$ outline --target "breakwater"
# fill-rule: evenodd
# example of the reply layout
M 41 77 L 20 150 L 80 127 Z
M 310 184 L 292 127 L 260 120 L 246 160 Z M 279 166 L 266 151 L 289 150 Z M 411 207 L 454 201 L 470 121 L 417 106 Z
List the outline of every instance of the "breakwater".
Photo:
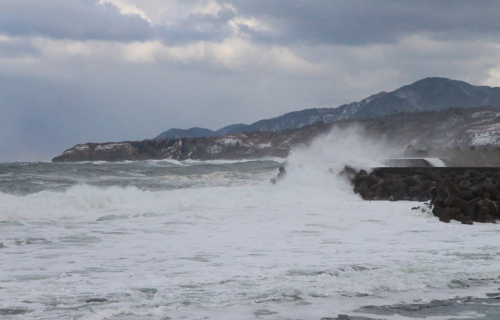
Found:
M 499 219 L 500 193 L 500 167 L 444 167 L 440 168 L 412 167 L 385 167 L 373 169 L 369 174 L 366 170 L 357 171 L 351 168 L 346 168 L 342 174 L 350 180 L 354 188 L 354 192 L 360 195 L 365 200 L 380 200 L 399 201 L 404 200 L 426 202 L 432 210 L 433 214 L 443 222 L 448 222 L 456 220 L 466 224 L 473 224 L 473 222 L 494 223 Z

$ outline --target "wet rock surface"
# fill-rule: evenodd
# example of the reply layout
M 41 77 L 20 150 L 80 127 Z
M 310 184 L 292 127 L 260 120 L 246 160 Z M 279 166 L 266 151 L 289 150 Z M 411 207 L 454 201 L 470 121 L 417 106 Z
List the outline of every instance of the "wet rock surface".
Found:
M 484 223 L 495 223 L 499 219 L 500 195 L 500 168 L 471 168 L 463 167 L 449 168 L 377 168 L 369 173 L 365 170 L 356 171 L 347 166 L 341 174 L 350 180 L 354 187 L 354 192 L 360 195 L 365 200 L 414 201 L 427 202 L 434 215 L 442 222 L 447 223 L 454 220 L 470 225 L 475 222 Z
M 109 299 L 101 298 L 89 298 L 85 300 L 85 303 L 101 303 L 109 301 L 107 300 Z
M 394 316 L 402 316 L 412 318 L 421 319 L 429 317 L 448 316 L 458 316 L 466 312 L 476 312 L 485 316 L 485 319 L 500 319 L 500 304 L 499 300 L 490 298 L 480 298 L 466 297 L 464 298 L 457 298 L 446 300 L 433 300 L 427 303 L 401 304 L 386 306 L 365 306 L 353 312 L 358 313 L 364 313 L 372 315 L 379 315 L 376 319 L 388 319 Z M 359 319 L 359 318 L 348 316 L 349 320 Z M 384 318 L 380 318 L 380 316 L 387 316 Z M 495 305 L 498 307 L 493 307 Z
M 319 320 L 378 320 L 380 319 L 361 317 L 344 315 L 342 314 L 340 314 L 336 317 L 324 317 Z
M 0 308 L 0 316 L 7 316 L 22 315 L 30 312 L 30 310 L 23 308 Z

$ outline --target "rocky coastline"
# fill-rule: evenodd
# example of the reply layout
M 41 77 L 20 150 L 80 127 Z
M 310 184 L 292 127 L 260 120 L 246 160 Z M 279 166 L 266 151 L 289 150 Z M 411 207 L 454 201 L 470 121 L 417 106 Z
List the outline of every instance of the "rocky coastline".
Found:
M 478 107 L 466 109 L 449 109 L 437 112 L 429 112 L 396 114 L 379 118 L 359 120 L 340 120 L 334 123 L 317 122 L 300 128 L 283 130 L 278 132 L 264 131 L 247 132 L 230 134 L 220 137 L 181 138 L 171 139 L 78 144 L 53 159 L 54 162 L 93 161 L 112 161 L 166 159 L 184 160 L 188 159 L 199 160 L 230 159 L 251 159 L 267 157 L 277 157 L 286 158 L 292 149 L 307 146 L 318 136 L 327 134 L 336 128 L 340 131 L 347 129 L 357 128 L 360 135 L 378 139 L 394 148 L 402 150 L 401 157 L 410 157 L 402 152 L 410 144 L 417 149 L 425 151 L 415 155 L 420 157 L 425 153 L 430 157 L 441 157 L 449 153 L 472 149 L 492 149 L 500 145 L 500 109 L 489 107 Z M 464 166 L 468 164 L 457 163 L 456 166 Z M 482 166 L 489 166 L 485 162 Z
M 184 160 L 190 159 L 199 160 L 208 160 L 221 159 L 225 160 L 248 159 L 254 159 L 270 157 L 286 158 L 293 147 L 305 146 L 309 145 L 313 138 L 328 132 L 329 125 L 319 122 L 306 128 L 285 130 L 278 132 L 258 132 L 231 134 L 221 137 L 182 138 L 178 139 L 133 141 L 100 143 L 89 143 L 76 145 L 51 161 L 56 162 L 95 161 L 155 160 L 165 159 Z
M 354 188 L 354 192 L 358 194 L 365 200 L 371 201 L 378 200 L 401 201 L 401 200 L 425 202 L 425 204 L 441 222 L 449 223 L 452 219 L 471 226 L 474 222 L 485 223 L 496 223 L 500 218 L 499 214 L 500 200 L 500 167 L 485 168 L 473 167 L 416 168 L 377 168 L 369 173 L 365 170 L 357 171 L 351 168 L 347 167 L 341 174 L 351 181 Z

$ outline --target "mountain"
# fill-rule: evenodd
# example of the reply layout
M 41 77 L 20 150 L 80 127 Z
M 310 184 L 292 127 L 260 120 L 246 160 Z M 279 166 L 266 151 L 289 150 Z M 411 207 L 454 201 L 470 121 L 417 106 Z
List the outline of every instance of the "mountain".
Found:
M 248 126 L 244 124 L 234 124 L 222 128 L 216 131 L 211 131 L 213 130 L 195 127 L 188 129 L 178 129 L 174 128 L 163 132 L 152 140 L 163 140 L 185 138 L 213 137 L 222 136 L 232 132 L 238 131 L 240 128 Z
M 242 132 L 246 130 L 240 130 L 248 126 L 244 124 L 233 124 L 235 125 L 230 125 L 222 128 L 216 131 L 215 132 L 216 136 L 222 136 L 226 135 L 230 133 L 238 132 Z
M 409 85 L 404 86 L 391 92 L 381 92 L 360 101 L 343 105 L 337 108 L 306 109 L 301 111 L 291 112 L 275 118 L 261 120 L 249 125 L 240 124 L 226 127 L 217 131 L 197 136 L 214 137 L 232 133 L 263 131 L 276 132 L 287 129 L 301 128 L 319 121 L 326 123 L 332 123 L 339 120 L 352 118 L 359 119 L 374 118 L 397 113 L 407 113 L 425 111 L 438 111 L 452 107 L 461 108 L 468 108 L 487 105 L 496 107 L 500 107 L 500 87 L 476 86 L 460 81 L 434 77 L 435 78 L 426 78 Z M 184 136 L 180 133 L 175 136 L 161 134 L 153 140 L 184 137 L 196 137 L 191 134 L 188 129 Z
M 387 92 L 382 92 L 371 96 L 359 102 L 356 102 L 336 108 L 304 109 L 306 110 L 287 113 L 282 116 L 270 119 L 261 120 L 250 125 L 233 130 L 231 133 L 243 132 L 264 131 L 278 132 L 286 129 L 297 128 L 301 128 L 319 121 L 326 123 L 331 123 L 338 120 L 351 118 L 358 110 L 362 109 L 371 102 L 385 95 Z
M 410 85 L 404 86 L 392 92 L 386 94 L 375 99 L 358 110 L 354 115 L 355 118 L 373 118 L 395 113 L 404 113 L 426 111 L 436 111 L 446 109 L 451 107 L 460 108 L 468 108 L 487 105 L 496 107 L 500 107 L 500 88 L 496 87 L 494 88 L 486 86 L 474 86 L 462 81 L 453 80 L 442 78 L 426 78 Z
M 163 140 L 183 138 L 191 138 L 208 137 L 212 137 L 217 136 L 215 132 L 211 130 L 197 127 L 195 127 L 188 129 L 178 129 L 176 128 L 170 129 L 162 133 L 152 140 Z
M 472 108 L 452 108 L 439 111 L 432 111 L 408 113 L 399 113 L 375 118 L 345 119 L 329 124 L 320 121 L 300 128 L 282 130 L 278 132 L 260 131 L 245 133 L 228 134 L 222 137 L 208 137 L 159 140 L 130 141 L 115 143 L 90 143 L 74 146 L 52 160 L 56 162 L 73 161 L 108 161 L 166 159 L 184 160 L 189 159 L 203 160 L 216 159 L 252 159 L 266 157 L 286 157 L 293 148 L 309 145 L 316 137 L 328 133 L 334 128 L 341 130 L 357 127 L 357 139 L 371 138 L 383 141 L 394 150 L 400 150 L 400 154 L 391 156 L 404 157 L 403 152 L 410 143 L 416 149 L 440 149 L 467 150 L 471 147 L 491 149 L 500 146 L 500 108 L 486 107 L 476 107 Z M 441 158 L 446 156 L 447 150 L 437 155 Z M 491 157 L 477 152 L 478 157 L 486 157 Z M 464 162 L 459 165 L 470 165 Z

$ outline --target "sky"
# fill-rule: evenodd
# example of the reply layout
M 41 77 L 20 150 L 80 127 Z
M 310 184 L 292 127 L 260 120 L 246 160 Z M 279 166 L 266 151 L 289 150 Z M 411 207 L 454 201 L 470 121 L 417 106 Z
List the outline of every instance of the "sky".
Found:
M 215 130 L 230 124 L 253 122 L 308 108 L 329 108 L 356 101 L 381 91 L 391 91 L 426 77 L 445 77 L 477 85 L 500 86 L 500 8 L 498 1 L 428 0 L 385 1 L 331 0 L 306 1 L 292 0 L 50 0 L 0 0 L 0 161 L 47 161 L 79 143 L 150 139 L 171 128 L 203 127 Z

